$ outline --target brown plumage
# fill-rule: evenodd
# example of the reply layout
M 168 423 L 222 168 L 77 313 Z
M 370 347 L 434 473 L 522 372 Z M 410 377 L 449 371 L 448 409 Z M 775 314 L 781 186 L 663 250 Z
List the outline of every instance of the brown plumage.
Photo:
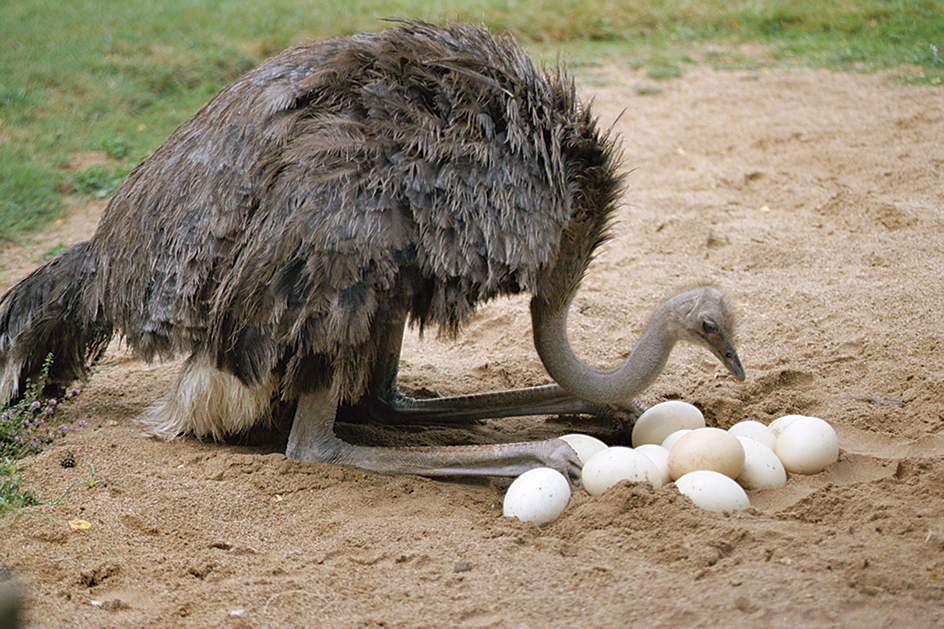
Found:
M 144 360 L 181 354 L 190 356 L 170 397 L 146 419 L 161 436 L 237 433 L 268 417 L 276 399 L 298 404 L 288 455 L 308 460 L 351 462 L 376 469 L 430 473 L 505 473 L 547 463 L 573 475 L 577 465 L 569 449 L 557 440 L 522 445 L 514 455 L 528 461 L 508 466 L 495 449 L 472 450 L 475 465 L 404 465 L 400 457 L 372 465 L 363 451 L 335 442 L 331 430 L 336 405 L 372 398 L 375 412 L 409 413 L 419 407 L 396 390 L 396 365 L 404 323 L 455 333 L 479 303 L 500 295 L 529 292 L 545 312 L 565 312 L 598 245 L 604 240 L 620 189 L 613 140 L 601 131 L 563 72 L 540 73 L 512 41 L 468 26 L 437 27 L 412 21 L 378 33 L 299 45 L 262 64 L 223 90 L 135 169 L 111 201 L 91 242 L 77 244 L 9 291 L 0 316 L 0 397 L 11 397 L 51 350 L 56 356 L 52 377 L 62 383 L 86 376 L 86 361 L 95 359 L 116 330 Z M 536 396 L 578 410 L 598 408 L 554 386 Z M 482 415 L 511 413 L 494 409 Z

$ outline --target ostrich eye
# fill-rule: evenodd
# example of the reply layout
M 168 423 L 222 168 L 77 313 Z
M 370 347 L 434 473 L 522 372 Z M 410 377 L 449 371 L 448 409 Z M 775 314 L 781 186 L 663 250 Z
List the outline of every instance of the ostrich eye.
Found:
M 712 322 L 708 320 L 703 320 L 702 325 L 703 331 L 707 334 L 714 334 L 718 332 L 718 327 Z

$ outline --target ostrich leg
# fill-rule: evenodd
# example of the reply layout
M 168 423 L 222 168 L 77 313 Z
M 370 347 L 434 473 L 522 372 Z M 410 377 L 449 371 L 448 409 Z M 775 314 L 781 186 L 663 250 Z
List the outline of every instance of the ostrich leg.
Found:
M 399 448 L 356 446 L 343 441 L 334 435 L 333 428 L 337 406 L 336 397 L 328 389 L 300 396 L 286 451 L 287 457 L 303 461 L 352 465 L 377 472 L 390 473 L 417 474 L 427 476 L 516 476 L 533 468 L 547 466 L 558 470 L 573 483 L 579 482 L 581 466 L 577 455 L 569 445 L 558 439 L 519 443 L 467 446 Z
M 599 416 L 615 407 L 608 405 L 591 403 L 572 396 L 556 384 L 502 391 L 428 399 L 417 399 L 403 394 L 396 384 L 405 323 L 405 314 L 389 319 L 378 337 L 386 340 L 381 352 L 381 358 L 375 367 L 365 405 L 370 415 L 379 422 L 389 424 L 428 424 L 469 423 L 484 419 L 537 415 L 580 414 Z M 625 410 L 637 414 L 642 411 L 628 406 Z

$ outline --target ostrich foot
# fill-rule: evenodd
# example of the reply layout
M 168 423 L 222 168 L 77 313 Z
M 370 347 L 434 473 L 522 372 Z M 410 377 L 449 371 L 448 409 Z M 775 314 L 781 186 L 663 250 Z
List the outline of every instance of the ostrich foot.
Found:
M 565 442 L 559 439 L 505 444 L 462 446 L 401 448 L 356 446 L 343 441 L 334 435 L 333 428 L 337 404 L 335 399 L 328 390 L 305 395 L 299 399 L 285 455 L 299 461 L 354 465 L 361 468 L 384 473 L 415 474 L 426 476 L 517 476 L 535 467 L 550 467 L 559 471 L 574 485 L 580 481 L 581 464 L 574 450 Z

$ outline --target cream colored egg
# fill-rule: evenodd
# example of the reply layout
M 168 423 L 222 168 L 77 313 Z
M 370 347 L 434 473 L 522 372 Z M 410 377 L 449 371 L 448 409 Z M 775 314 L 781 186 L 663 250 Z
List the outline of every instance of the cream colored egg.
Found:
M 775 439 L 778 438 L 783 429 L 798 418 L 804 417 L 803 415 L 789 414 L 778 418 L 770 423 L 768 427 L 774 435 Z
M 735 479 L 741 486 L 748 490 L 756 490 L 776 488 L 785 484 L 787 479 L 786 472 L 782 463 L 773 450 L 753 438 L 739 435 L 737 438 L 743 447 L 745 455 L 743 470 Z
M 675 481 L 675 485 L 682 494 L 688 496 L 698 507 L 715 512 L 734 511 L 746 508 L 750 505 L 748 497 L 743 488 L 731 478 L 723 474 L 708 470 L 700 470 L 686 474 Z
M 660 472 L 663 485 L 672 481 L 668 467 L 668 450 L 660 445 L 652 444 L 644 444 L 633 449 L 636 451 L 643 454 L 649 458 L 656 466 Z
M 839 450 L 838 437 L 831 425 L 819 418 L 802 416 L 791 422 L 781 430 L 777 440 L 775 451 L 787 472 L 802 474 L 816 474 L 838 460 Z
M 599 439 L 588 435 L 575 433 L 561 436 L 560 439 L 568 443 L 574 450 L 577 454 L 580 461 L 584 464 L 595 454 L 607 448 L 607 444 Z
M 655 444 L 661 444 L 669 434 L 681 429 L 694 429 L 704 427 L 705 423 L 703 414 L 697 407 L 682 401 L 673 400 L 656 404 L 644 412 L 637 421 L 632 432 L 632 447 L 650 443 Z
M 667 451 L 671 451 L 671 450 L 675 443 L 685 435 L 691 432 L 691 429 L 681 429 L 670 434 L 661 444 Z
M 515 479 L 506 492 L 503 503 L 503 514 L 508 517 L 514 517 L 520 520 L 541 524 L 553 521 L 561 515 L 569 502 L 571 490 L 568 480 L 559 471 L 549 468 L 535 468 L 524 473 Z
M 592 456 L 584 465 L 582 472 L 582 484 L 590 495 L 598 496 L 614 485 L 623 480 L 634 482 L 647 482 L 658 488 L 662 486 L 662 476 L 654 463 L 646 456 L 629 448 L 618 446 L 613 446 Z
M 694 430 L 680 438 L 670 449 L 668 460 L 670 474 L 673 479 L 677 479 L 690 472 L 701 470 L 713 470 L 734 479 L 741 473 L 744 463 L 744 450 L 737 438 L 726 431 L 721 429 L 707 427 Z
M 760 422 L 752 420 L 744 420 L 730 427 L 728 431 L 732 434 L 739 437 L 742 436 L 751 438 L 759 442 L 772 450 L 775 446 L 776 440 L 775 436 L 769 427 Z

